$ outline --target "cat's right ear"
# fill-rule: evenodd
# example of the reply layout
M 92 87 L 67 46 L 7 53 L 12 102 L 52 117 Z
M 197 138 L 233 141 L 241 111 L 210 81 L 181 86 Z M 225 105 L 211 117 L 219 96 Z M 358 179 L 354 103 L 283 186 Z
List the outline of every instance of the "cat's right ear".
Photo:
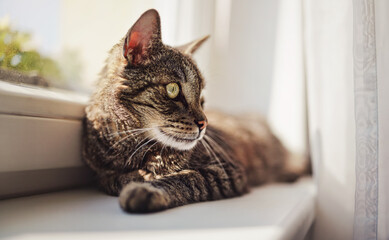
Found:
M 182 53 L 186 55 L 193 55 L 193 54 L 210 36 L 208 35 L 203 37 L 188 43 L 174 48 L 178 49 L 181 53 Z
M 136 22 L 130 29 L 126 35 L 123 47 L 123 55 L 127 60 L 129 64 L 133 65 L 137 65 L 146 64 L 150 58 L 153 50 L 160 44 L 162 44 L 161 36 L 160 23 L 160 18 L 158 12 L 154 9 L 150 9 L 141 15 L 141 16 Z

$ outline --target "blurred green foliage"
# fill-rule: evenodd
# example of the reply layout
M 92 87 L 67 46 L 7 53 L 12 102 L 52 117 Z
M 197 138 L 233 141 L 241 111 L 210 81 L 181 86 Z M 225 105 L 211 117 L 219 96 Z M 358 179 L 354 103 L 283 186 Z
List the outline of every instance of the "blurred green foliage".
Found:
M 0 67 L 8 69 L 12 69 L 23 72 L 29 74 L 38 75 L 43 77 L 49 80 L 60 81 L 62 78 L 60 69 L 57 63 L 53 60 L 47 57 L 43 56 L 37 51 L 28 47 L 30 45 L 31 37 L 29 34 L 13 30 L 9 26 L 0 26 Z

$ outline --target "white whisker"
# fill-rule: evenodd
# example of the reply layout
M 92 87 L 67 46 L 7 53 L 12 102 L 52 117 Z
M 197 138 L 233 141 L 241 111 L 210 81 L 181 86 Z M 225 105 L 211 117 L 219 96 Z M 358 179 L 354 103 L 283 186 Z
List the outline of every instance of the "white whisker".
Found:
M 151 145 L 145 152 L 142 157 L 142 161 L 143 161 L 147 153 L 152 147 L 158 143 L 156 140 L 155 143 L 151 144 Z
M 203 145 L 207 151 L 208 153 L 212 154 L 215 159 L 218 163 L 222 169 L 226 178 L 228 178 L 228 174 L 226 172 L 224 167 L 222 163 L 216 154 L 208 143 L 204 140 L 205 141 L 200 141 Z
M 107 136 L 120 136 L 122 134 L 126 133 L 141 132 L 145 132 L 152 129 L 153 128 L 137 128 L 139 129 L 134 129 L 121 131 L 117 131 L 110 134 L 107 134 Z
M 133 133 L 124 137 L 120 139 L 116 142 L 106 151 L 105 155 L 107 155 L 110 151 L 111 150 L 116 147 L 116 146 L 129 138 L 134 136 L 139 135 L 144 132 L 139 132 L 141 133 Z
M 165 150 L 166 145 L 163 143 L 162 142 L 163 147 L 161 148 L 160 155 L 162 159 L 162 155 L 164 148 Z
M 233 161 L 228 153 L 211 137 L 209 136 L 204 136 L 204 139 L 211 145 L 216 148 L 217 148 L 217 149 L 230 164 L 235 165 L 234 161 Z
M 130 156 L 127 161 L 127 163 L 129 163 L 134 155 L 135 155 L 136 152 L 145 146 L 152 141 L 156 139 L 152 138 L 146 142 L 139 147 L 137 148 L 136 149 Z

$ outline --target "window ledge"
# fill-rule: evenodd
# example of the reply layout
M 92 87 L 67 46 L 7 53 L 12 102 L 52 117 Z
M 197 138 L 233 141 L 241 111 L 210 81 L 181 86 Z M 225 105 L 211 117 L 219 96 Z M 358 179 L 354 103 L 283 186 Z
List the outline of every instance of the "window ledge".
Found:
M 84 109 L 89 99 L 87 95 L 74 92 L 56 89 L 49 89 L 33 86 L 16 84 L 5 82 L 0 80 L 0 113 L 5 114 L 52 118 L 61 119 L 74 119 L 78 120 L 83 118 L 84 114 Z
M 142 215 L 138 214 L 125 214 L 119 207 L 117 198 L 105 195 L 94 189 L 83 189 L 53 193 L 7 200 L 0 202 L 0 211 L 2 216 L 0 222 L 0 238 L 17 240 L 22 239 L 96 239 L 205 239 L 304 239 L 314 219 L 314 205 L 316 193 L 312 179 L 304 178 L 293 184 L 271 184 L 253 189 L 251 193 L 241 197 L 219 201 L 199 203 L 168 210 L 160 213 Z

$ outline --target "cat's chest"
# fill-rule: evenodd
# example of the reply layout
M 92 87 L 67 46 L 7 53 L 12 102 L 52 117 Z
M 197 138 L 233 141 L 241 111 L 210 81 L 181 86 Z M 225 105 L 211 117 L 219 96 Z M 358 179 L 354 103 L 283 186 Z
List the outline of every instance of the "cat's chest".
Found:
M 156 149 L 147 153 L 142 160 L 143 164 L 141 168 L 151 173 L 155 176 L 159 176 L 168 175 L 182 170 L 188 167 L 188 154 L 179 153 L 174 151 L 170 149 L 165 151 L 166 152 L 159 150 L 157 147 Z

